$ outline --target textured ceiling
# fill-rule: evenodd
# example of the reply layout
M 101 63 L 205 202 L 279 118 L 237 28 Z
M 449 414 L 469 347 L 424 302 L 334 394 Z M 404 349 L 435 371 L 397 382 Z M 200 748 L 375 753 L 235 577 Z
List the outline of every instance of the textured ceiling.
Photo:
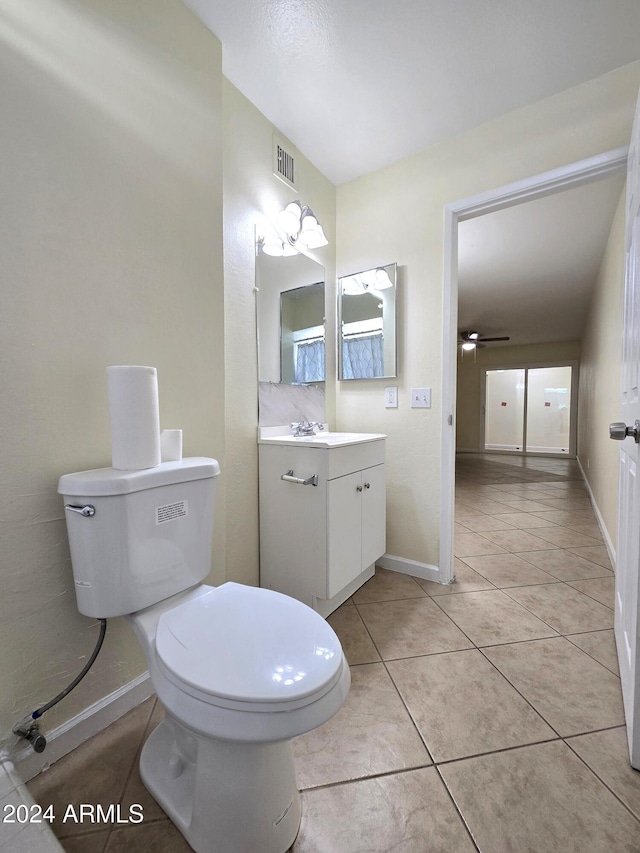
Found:
M 182 0 L 223 42 L 223 74 L 336 185 L 367 173 L 515 109 L 598 76 L 640 58 L 640 0 L 324 0 Z
M 518 108 L 598 76 L 640 58 L 640 0 L 182 0 L 222 42 L 224 75 L 336 185 L 370 172 Z M 460 269 L 459 328 L 474 328 L 486 335 L 510 334 L 510 344 L 580 338 L 589 299 L 624 180 L 620 176 L 460 224 Z

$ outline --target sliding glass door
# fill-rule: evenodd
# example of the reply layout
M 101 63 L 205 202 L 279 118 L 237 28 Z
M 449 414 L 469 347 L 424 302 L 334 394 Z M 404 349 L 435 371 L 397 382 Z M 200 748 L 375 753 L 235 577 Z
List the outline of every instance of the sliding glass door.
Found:
M 573 367 L 569 365 L 555 366 L 485 369 L 484 396 L 484 451 L 522 452 L 544 454 L 574 455 L 573 438 Z
M 562 367 L 543 367 L 528 370 L 527 397 L 526 450 L 530 452 L 570 454 L 571 382 L 572 367 L 568 366 Z
M 524 407 L 525 369 L 503 370 L 486 370 L 485 426 L 485 450 L 522 451 L 524 447 Z

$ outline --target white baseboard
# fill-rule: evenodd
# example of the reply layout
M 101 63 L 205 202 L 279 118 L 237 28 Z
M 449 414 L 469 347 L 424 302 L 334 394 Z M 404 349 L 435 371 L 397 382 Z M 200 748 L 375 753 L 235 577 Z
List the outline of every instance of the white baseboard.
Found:
M 385 554 L 376 561 L 376 565 L 382 568 L 401 573 L 409 574 L 430 581 L 442 583 L 442 574 L 438 566 L 423 563 L 387 554 Z
M 616 560 L 616 552 L 593 493 L 589 482 L 579 458 L 575 457 L 589 494 L 590 500 L 594 510 L 599 527 L 602 533 L 605 545 L 612 565 L 615 572 Z
M 85 741 L 102 731 L 126 713 L 139 705 L 154 693 L 149 674 L 146 672 L 87 708 L 79 714 L 49 732 L 42 726 L 47 739 L 47 745 L 44 752 L 37 754 L 28 746 L 17 754 L 12 760 L 20 776 L 24 781 L 28 781 L 37 775 Z M 43 715 L 42 722 L 47 718 Z

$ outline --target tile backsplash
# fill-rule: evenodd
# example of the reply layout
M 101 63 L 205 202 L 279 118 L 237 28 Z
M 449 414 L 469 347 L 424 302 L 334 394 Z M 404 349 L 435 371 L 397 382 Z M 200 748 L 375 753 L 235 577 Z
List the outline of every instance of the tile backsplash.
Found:
M 292 385 L 267 382 L 259 382 L 259 425 L 264 427 L 277 426 L 299 421 L 305 418 L 309 421 L 325 422 L 325 393 L 323 385 Z

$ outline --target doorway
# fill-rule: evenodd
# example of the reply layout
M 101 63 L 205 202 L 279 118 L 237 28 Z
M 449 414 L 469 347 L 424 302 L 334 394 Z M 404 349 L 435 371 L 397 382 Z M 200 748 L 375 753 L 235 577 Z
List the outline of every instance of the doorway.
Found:
M 439 563 L 442 582 L 450 581 L 453 576 L 453 533 L 456 442 L 455 438 L 458 312 L 458 226 L 460 222 L 595 181 L 626 168 L 627 148 L 623 147 L 555 170 L 448 205 L 445 209 L 443 303 L 443 350 L 441 460 L 441 530 Z

